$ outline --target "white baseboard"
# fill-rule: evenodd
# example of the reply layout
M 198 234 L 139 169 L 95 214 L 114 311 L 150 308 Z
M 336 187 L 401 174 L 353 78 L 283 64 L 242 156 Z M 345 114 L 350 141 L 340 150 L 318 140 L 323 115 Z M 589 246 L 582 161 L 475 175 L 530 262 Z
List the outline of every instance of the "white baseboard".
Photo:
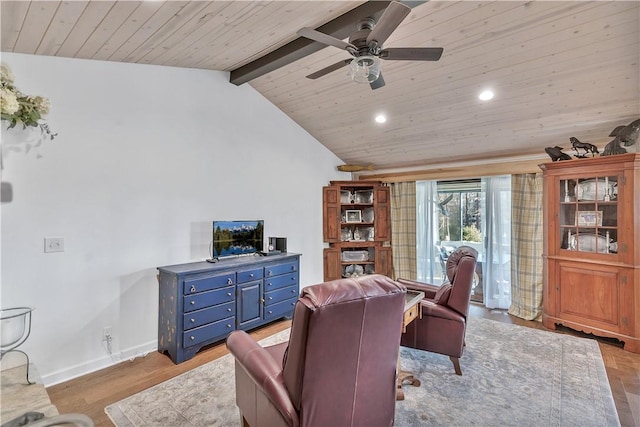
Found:
M 102 357 L 91 361 L 66 368 L 46 375 L 42 375 L 42 381 L 46 387 L 52 386 L 81 376 L 89 374 L 126 361 L 131 361 L 139 357 L 143 357 L 150 353 L 157 350 L 157 339 L 122 351 L 117 354 Z

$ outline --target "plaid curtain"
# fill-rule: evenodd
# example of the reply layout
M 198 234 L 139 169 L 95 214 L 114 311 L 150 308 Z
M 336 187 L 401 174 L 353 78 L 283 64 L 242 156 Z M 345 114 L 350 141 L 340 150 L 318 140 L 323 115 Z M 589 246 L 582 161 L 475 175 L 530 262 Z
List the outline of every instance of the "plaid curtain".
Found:
M 393 264 L 393 278 L 404 277 L 414 278 L 417 274 L 416 259 L 416 182 L 390 183 L 391 205 L 391 223 L 392 237 L 391 241 Z
M 508 313 L 527 320 L 539 320 L 542 310 L 543 286 L 543 190 L 542 173 L 536 174 L 526 174 L 512 175 L 511 189 L 512 193 L 512 234 L 511 257 L 512 301 Z

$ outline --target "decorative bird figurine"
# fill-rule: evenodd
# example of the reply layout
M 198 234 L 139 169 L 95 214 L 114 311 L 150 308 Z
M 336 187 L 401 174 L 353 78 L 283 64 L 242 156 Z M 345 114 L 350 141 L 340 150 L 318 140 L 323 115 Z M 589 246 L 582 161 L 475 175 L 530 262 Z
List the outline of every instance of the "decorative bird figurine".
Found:
M 371 171 L 375 170 L 374 169 L 372 164 L 368 165 L 369 166 L 350 164 L 345 164 L 343 165 L 337 166 L 337 170 L 344 172 L 357 172 L 366 170 Z
M 623 147 L 628 147 L 635 144 L 640 134 L 640 119 L 638 119 L 625 126 L 619 126 L 614 129 L 609 136 L 614 136 L 615 138 L 605 146 L 602 156 L 621 154 L 627 153 L 627 150 Z
M 620 125 L 613 129 L 613 131 L 607 136 L 613 137 L 617 136 L 618 132 L 627 126 L 625 125 Z
M 567 154 L 563 152 L 562 151 L 562 147 L 556 146 L 554 147 L 547 147 L 545 148 L 545 152 L 551 157 L 552 161 L 556 161 L 571 160 L 571 157 Z

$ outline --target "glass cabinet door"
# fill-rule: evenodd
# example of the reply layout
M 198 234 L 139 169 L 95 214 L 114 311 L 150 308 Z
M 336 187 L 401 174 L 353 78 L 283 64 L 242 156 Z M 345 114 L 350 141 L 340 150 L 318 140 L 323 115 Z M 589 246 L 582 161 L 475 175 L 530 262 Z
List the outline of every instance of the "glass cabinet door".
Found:
M 561 249 L 583 252 L 588 252 L 604 254 L 617 254 L 618 228 L 618 201 L 617 182 L 618 176 L 601 176 L 585 178 L 559 179 L 560 210 L 559 215 Z

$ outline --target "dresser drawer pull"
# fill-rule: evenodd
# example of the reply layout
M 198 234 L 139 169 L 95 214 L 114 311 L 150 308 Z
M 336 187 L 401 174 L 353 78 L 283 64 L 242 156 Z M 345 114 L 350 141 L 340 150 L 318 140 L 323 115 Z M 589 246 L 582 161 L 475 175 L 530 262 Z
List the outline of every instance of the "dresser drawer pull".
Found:
M 269 276 L 273 276 L 271 275 L 273 274 L 271 270 L 269 270 L 267 275 Z
M 254 276 L 253 272 L 252 274 L 251 272 L 249 275 L 250 278 L 253 278 Z
M 228 308 L 227 311 L 230 312 L 233 310 L 230 308 Z
M 233 326 L 231 324 L 227 324 L 227 328 L 231 328 Z
M 294 277 L 289 278 L 293 281 L 297 280 L 294 278 L 296 277 Z
M 191 323 L 195 323 L 195 319 L 191 318 L 190 321 Z
M 274 299 L 272 297 L 268 297 L 268 301 L 269 299 L 270 301 Z
M 268 314 L 272 314 L 273 313 L 270 309 L 268 312 Z
M 192 305 L 195 305 L 195 301 L 190 301 L 191 306 Z
M 295 291 L 297 290 L 293 289 L 290 291 L 295 294 L 297 292 Z
M 271 285 L 272 287 L 272 283 L 270 282 L 266 285 L 270 287 Z
M 230 292 L 227 293 L 228 296 L 232 296 L 232 293 Z
M 294 266 L 292 266 L 291 269 L 291 271 L 296 271 L 296 267 Z
M 196 292 L 196 288 L 195 285 L 191 285 L 190 292 Z
M 190 340 L 193 340 L 191 341 L 195 340 L 195 337 L 194 336 L 190 336 Z
M 229 285 L 233 284 L 233 282 L 231 278 L 228 278 L 227 282 Z

